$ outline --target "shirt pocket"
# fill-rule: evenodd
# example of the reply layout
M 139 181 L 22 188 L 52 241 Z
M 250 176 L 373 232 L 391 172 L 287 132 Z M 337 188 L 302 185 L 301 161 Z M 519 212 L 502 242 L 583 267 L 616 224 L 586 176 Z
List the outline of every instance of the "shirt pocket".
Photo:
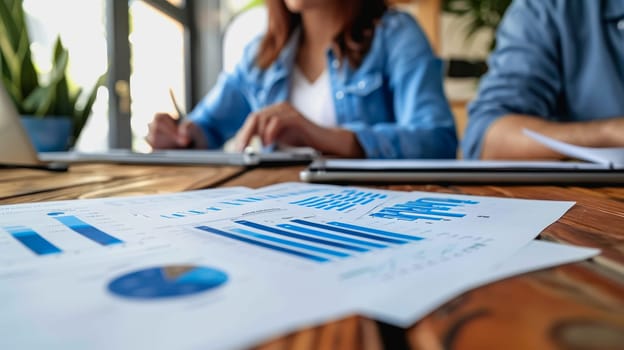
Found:
M 366 96 L 370 94 L 379 89 L 382 85 L 383 81 L 382 74 L 378 72 L 370 73 L 362 76 L 350 83 L 345 86 L 345 92 L 357 96 Z
M 371 124 L 386 120 L 388 114 L 388 110 L 385 99 L 383 79 L 381 72 L 374 72 L 358 76 L 358 78 L 345 85 L 344 90 L 347 104 L 349 108 L 347 117 L 351 122 L 356 121 L 362 121 Z
M 243 93 L 250 106 L 252 113 L 263 108 L 266 106 L 267 97 L 267 93 L 265 88 L 261 84 L 248 82 L 244 85 L 243 89 Z

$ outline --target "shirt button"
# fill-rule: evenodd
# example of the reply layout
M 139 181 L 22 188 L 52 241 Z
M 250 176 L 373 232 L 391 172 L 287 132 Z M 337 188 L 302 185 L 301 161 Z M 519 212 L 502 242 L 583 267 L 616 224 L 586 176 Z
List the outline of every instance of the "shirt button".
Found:
M 340 66 L 340 61 L 338 59 L 334 59 L 332 62 L 332 67 L 336 69 L 338 69 Z
M 624 18 L 622 21 L 621 19 L 618 23 L 618 29 L 622 31 L 624 31 Z
M 366 86 L 366 82 L 364 81 L 359 81 L 357 85 L 360 90 L 364 89 Z
M 337 92 L 336 93 L 336 99 L 340 100 L 344 98 L 344 92 L 340 91 L 339 91 Z

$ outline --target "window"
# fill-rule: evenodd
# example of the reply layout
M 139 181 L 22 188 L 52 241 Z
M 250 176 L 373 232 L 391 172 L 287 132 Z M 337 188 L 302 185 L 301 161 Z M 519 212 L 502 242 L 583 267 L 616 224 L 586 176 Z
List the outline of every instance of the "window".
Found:
M 105 18 L 105 0 L 93 0 L 89 1 L 79 0 L 24 0 L 23 4 L 27 15 L 27 21 L 32 44 L 33 59 L 38 69 L 44 74 L 50 71 L 54 45 L 57 35 L 61 36 L 62 41 L 69 51 L 70 59 L 68 70 L 68 75 L 75 84 L 90 89 L 100 75 L 106 71 L 107 65 Z M 89 150 L 106 148 L 107 138 L 106 131 L 108 127 L 108 91 L 104 88 L 100 88 L 91 116 L 77 144 L 77 148 Z M 80 16 L 67 16 L 72 13 L 80 13 Z
M 144 139 L 147 132 L 147 126 L 156 112 L 174 112 L 168 90 L 173 89 L 179 103 L 189 111 L 198 98 L 195 86 L 215 78 L 220 68 L 220 60 L 210 60 L 210 64 L 197 65 L 194 52 L 200 47 L 212 57 L 220 56 L 221 50 L 218 40 L 209 41 L 208 45 L 196 41 L 193 22 L 205 20 L 206 15 L 214 17 L 212 11 L 219 12 L 220 0 L 90 0 L 23 0 L 31 35 L 34 60 L 43 72 L 49 70 L 54 40 L 59 33 L 70 54 L 69 76 L 80 86 L 90 87 L 100 75 L 108 69 L 109 79 L 108 88 L 100 88 L 92 114 L 75 148 L 85 151 L 124 147 L 131 147 L 139 151 L 150 150 Z M 210 25 L 201 28 L 214 38 L 221 35 L 218 25 L 221 19 L 217 16 Z M 201 16 L 192 12 L 196 3 Z M 196 74 L 192 73 L 199 67 L 202 71 Z
M 146 151 L 150 149 L 144 139 L 148 130 L 148 125 L 156 112 L 169 112 L 175 115 L 175 111 L 169 95 L 169 88 L 174 92 L 179 103 L 183 109 L 188 109 L 186 105 L 185 70 L 185 26 L 144 1 L 130 1 L 130 25 L 131 31 L 129 35 L 131 54 L 131 74 L 130 78 L 132 115 L 131 120 L 133 149 L 140 151 Z

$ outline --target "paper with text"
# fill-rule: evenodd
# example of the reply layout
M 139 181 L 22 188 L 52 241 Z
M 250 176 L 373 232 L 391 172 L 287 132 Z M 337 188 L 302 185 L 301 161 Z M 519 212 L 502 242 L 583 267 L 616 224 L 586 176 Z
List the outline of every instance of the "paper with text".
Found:
M 401 192 L 349 187 L 287 183 L 254 190 L 239 188 L 155 196 L 26 204 L 0 207 L 0 259 L 4 259 L 0 271 L 0 348 L 134 348 L 235 348 L 249 346 L 268 337 L 359 312 L 402 325 L 465 290 L 501 276 L 493 273 L 574 204 L 570 202 L 524 200 L 419 192 Z M 543 259 L 521 260 L 523 271 L 566 260 L 548 260 L 545 253 Z M 572 256 L 581 259 L 588 255 L 584 252 Z M 423 285 L 419 292 L 414 295 L 414 287 Z M 403 301 L 404 309 L 395 307 Z

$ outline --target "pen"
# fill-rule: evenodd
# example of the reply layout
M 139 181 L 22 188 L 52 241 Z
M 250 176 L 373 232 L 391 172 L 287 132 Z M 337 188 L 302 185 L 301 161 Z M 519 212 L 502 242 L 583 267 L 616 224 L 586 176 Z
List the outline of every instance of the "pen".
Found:
M 178 115 L 178 119 L 176 120 L 178 124 L 184 119 L 186 118 L 186 114 L 182 109 L 178 103 L 176 98 L 172 89 L 170 87 L 169 92 L 170 96 L 175 109 Z
M 186 118 L 186 114 L 182 109 L 178 103 L 172 88 L 169 89 L 169 94 L 170 96 L 175 109 L 178 115 L 178 119 L 176 119 L 176 123 L 179 124 Z M 187 146 L 189 148 L 195 148 L 195 142 L 192 138 Z

